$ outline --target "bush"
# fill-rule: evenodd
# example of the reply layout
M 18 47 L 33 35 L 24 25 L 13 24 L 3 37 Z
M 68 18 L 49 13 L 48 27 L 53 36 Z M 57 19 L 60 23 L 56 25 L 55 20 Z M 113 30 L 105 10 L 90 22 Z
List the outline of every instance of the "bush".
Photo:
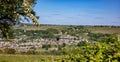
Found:
M 42 48 L 46 48 L 44 49 L 48 50 L 48 48 L 51 48 L 51 45 L 43 45 Z
M 77 46 L 81 47 L 82 46 L 86 46 L 87 44 L 87 42 L 86 41 L 82 41 L 78 43 Z
M 15 54 L 16 50 L 11 48 L 5 48 L 4 51 L 5 54 Z
M 26 54 L 31 55 L 31 54 L 35 54 L 35 51 L 29 50 L 26 52 Z

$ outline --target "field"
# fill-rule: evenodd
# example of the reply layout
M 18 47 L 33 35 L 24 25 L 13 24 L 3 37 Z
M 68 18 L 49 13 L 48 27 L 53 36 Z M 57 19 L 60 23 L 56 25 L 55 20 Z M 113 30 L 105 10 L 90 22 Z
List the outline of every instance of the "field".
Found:
M 84 28 L 92 32 L 92 33 L 96 33 L 109 34 L 120 34 L 120 26 L 83 26 L 81 27 L 85 27 Z M 75 26 L 69 26 L 55 25 L 43 25 L 39 26 L 38 27 L 36 26 L 24 26 L 17 28 L 14 29 L 18 29 L 31 30 L 45 30 L 49 28 L 55 29 L 62 30 L 66 29 L 70 27 L 75 27 Z M 81 26 L 76 26 L 80 28 Z
M 120 27 L 87 27 L 87 29 L 91 31 L 93 33 L 97 33 L 110 34 L 120 34 Z
M 52 62 L 56 61 L 52 58 L 58 58 L 62 56 L 58 56 L 46 55 L 0 55 L 0 62 Z

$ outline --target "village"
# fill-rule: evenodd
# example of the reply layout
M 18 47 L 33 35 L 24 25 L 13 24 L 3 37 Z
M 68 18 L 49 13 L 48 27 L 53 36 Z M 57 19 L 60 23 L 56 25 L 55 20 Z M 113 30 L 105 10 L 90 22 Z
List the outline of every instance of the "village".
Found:
M 50 45 L 54 46 L 63 45 L 76 45 L 81 41 L 87 41 L 87 39 L 81 39 L 83 38 L 79 39 L 75 36 L 65 35 L 61 35 L 59 39 L 54 39 L 50 38 L 46 39 L 48 38 L 44 39 L 36 39 L 28 40 L 18 39 L 14 39 L 14 42 L 5 41 L 1 39 L 0 40 L 0 50 L 4 50 L 6 48 L 11 48 L 16 50 L 20 52 L 25 52 L 31 50 L 33 50 L 33 48 L 37 49 L 41 49 L 43 46 L 44 45 Z M 52 47 L 47 50 L 58 50 L 58 48 L 56 47 Z

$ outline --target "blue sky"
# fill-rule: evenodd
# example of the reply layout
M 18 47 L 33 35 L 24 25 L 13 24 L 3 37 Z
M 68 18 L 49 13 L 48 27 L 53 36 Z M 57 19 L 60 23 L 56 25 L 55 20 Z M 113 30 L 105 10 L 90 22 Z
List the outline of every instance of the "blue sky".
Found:
M 120 0 L 38 0 L 36 5 L 35 8 L 34 8 L 38 16 L 40 16 L 39 22 L 41 23 L 39 24 L 52 24 L 69 25 L 119 25 L 120 27 Z

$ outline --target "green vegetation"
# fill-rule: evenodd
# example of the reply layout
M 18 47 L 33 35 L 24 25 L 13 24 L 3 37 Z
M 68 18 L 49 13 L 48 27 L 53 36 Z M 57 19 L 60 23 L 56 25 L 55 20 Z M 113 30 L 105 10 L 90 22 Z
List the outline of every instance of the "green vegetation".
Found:
M 24 21 L 25 20 L 29 21 L 30 19 L 34 22 L 32 23 L 38 24 L 37 19 L 37 17 L 33 9 L 34 6 L 36 2 L 36 0 L 0 0 L 0 29 L 3 35 L 3 37 L 7 38 L 5 39 L 10 39 L 8 38 L 12 39 L 10 38 L 12 34 L 10 31 L 14 28 L 13 27 L 16 23 L 21 21 L 22 19 Z
M 5 48 L 4 51 L 5 54 L 15 54 L 16 50 L 15 52 L 15 49 L 9 48 Z
M 42 30 L 26 30 L 24 33 L 24 30 L 20 29 L 16 29 L 14 35 L 15 36 L 19 38 L 23 36 L 21 35 L 24 35 L 28 38 L 26 39 L 31 39 L 44 38 L 56 38 L 58 36 L 54 34 L 58 34 L 58 31 L 55 29 Z M 55 30 L 55 33 L 54 31 Z
M 43 45 L 42 48 L 46 48 L 44 49 L 48 50 L 48 48 L 51 48 L 51 45 Z
M 102 39 L 100 38 L 108 37 L 112 34 L 108 34 L 96 33 L 89 33 L 88 36 L 89 36 L 89 40 L 94 41 L 98 41 Z
M 120 26 L 69 26 L 65 25 L 67 26 L 57 25 L 41 25 L 37 27 L 34 26 L 34 25 L 31 25 L 27 26 L 22 26 L 18 28 L 18 27 L 14 29 L 30 30 L 46 30 L 50 28 L 51 30 L 51 28 L 54 29 L 61 30 L 65 30 L 66 29 L 67 31 L 67 28 L 75 28 L 79 30 L 81 29 L 82 32 L 82 30 L 85 31 L 84 29 L 86 29 L 86 30 L 91 32 L 92 33 L 96 33 L 109 34 L 120 34 Z
M 103 26 L 48 26 L 42 25 L 39 27 L 40 26 L 36 27 L 34 26 L 20 27 L 15 29 L 14 33 L 14 37 L 17 38 L 21 38 L 23 37 L 27 39 L 32 39 L 47 38 L 52 38 L 56 39 L 58 38 L 60 33 L 62 32 L 62 34 L 67 34 L 73 36 L 77 36 L 75 37 L 81 38 L 79 37 L 87 39 L 91 41 L 99 41 L 101 38 L 108 37 L 111 35 L 116 34 L 120 34 L 120 27 L 115 26 L 117 27 Z M 31 29 L 32 28 L 34 29 Z
M 120 57 L 120 43 L 118 40 L 117 42 L 117 37 L 112 36 L 110 37 L 109 37 L 105 39 L 103 39 L 97 43 L 94 44 L 89 42 L 84 43 L 84 45 L 68 47 L 64 47 L 63 52 L 64 50 L 65 54 L 67 54 L 65 58 L 64 59 L 65 62 L 69 61 L 78 62 L 90 62 L 88 61 L 93 62 L 119 62 L 120 60 L 119 61 Z
M 7 39 L 11 39 L 15 38 L 28 40 L 29 39 L 41 39 L 39 38 L 48 39 L 55 39 L 59 40 L 59 36 L 66 35 L 69 37 L 71 36 L 71 37 L 80 41 L 77 45 L 68 45 L 64 43 L 62 44 L 64 45 L 48 45 L 50 44 L 42 45 L 41 51 L 37 51 L 37 48 L 33 47 L 30 48 L 30 49 L 23 52 L 20 51 L 20 52 L 15 49 L 11 48 L 6 46 L 6 48 L 2 50 L 0 50 L 0 62 L 119 62 L 120 60 L 120 41 L 118 41 L 118 39 L 117 35 L 120 34 L 120 27 L 118 26 L 56 26 L 44 25 L 35 27 L 34 25 L 26 26 L 13 29 L 12 29 L 15 24 L 18 23 L 19 23 L 20 20 L 25 20 L 27 21 L 32 20 L 34 24 L 38 25 L 37 18 L 40 18 L 38 17 L 37 17 L 33 9 L 34 6 L 36 2 L 36 0 L 0 0 L 0 36 L 1 38 L 4 37 Z M 51 50 L 48 49 L 53 47 L 53 46 L 58 48 L 58 51 L 57 49 Z M 40 49 L 39 47 L 38 50 Z M 75 38 L 76 37 L 78 38 Z M 24 40 L 23 41 L 24 43 Z
M 87 39 L 87 41 L 81 41 L 76 45 L 72 45 L 70 46 L 66 44 L 60 45 L 54 46 L 56 45 L 43 45 L 40 51 L 36 51 L 38 50 L 34 48 L 30 48 L 32 49 L 25 52 L 19 52 L 9 48 L 6 48 L 4 51 L 0 50 L 0 62 L 37 62 L 55 62 L 53 61 L 60 62 L 119 62 L 120 56 L 120 40 L 119 42 L 117 37 L 119 33 L 120 34 L 118 31 L 120 28 L 120 27 L 116 27 L 100 26 L 95 27 L 97 26 L 65 26 L 63 29 L 63 26 L 50 26 L 46 28 L 45 28 L 45 26 L 41 26 L 41 27 L 40 29 L 39 26 L 38 25 L 37 29 L 21 29 L 24 27 L 20 27 L 16 29 L 15 29 L 14 33 L 14 37 L 17 38 L 25 38 L 26 40 L 29 39 L 36 39 L 43 38 L 47 39 L 48 38 L 55 39 L 59 38 L 61 31 L 63 36 L 65 34 L 75 36 L 79 38 L 79 41 L 82 37 L 83 38 Z M 59 49 L 57 50 L 50 50 L 48 49 L 52 47 L 56 47 Z M 111 31 L 114 31 L 114 33 L 112 32 L 111 33 L 105 32 L 106 30 Z M 44 27 L 44 29 L 42 29 L 41 28 L 43 28 Z M 96 32 L 95 30 L 96 28 Z M 113 29 L 115 30 L 112 30 Z M 99 30 L 101 31 L 98 31 Z M 12 54 L 14 55 L 11 55 Z
M 6 55 L 1 55 L 0 58 L 1 59 L 0 62 L 12 62 L 10 61 L 14 62 L 18 62 L 23 61 L 21 62 L 25 61 L 24 62 L 30 61 L 33 62 L 37 61 L 39 62 L 43 61 L 41 62 L 47 62 L 45 61 L 50 62 L 56 61 L 59 62 L 119 62 L 120 60 L 120 41 L 117 40 L 117 36 L 116 35 L 112 35 L 112 36 L 104 38 L 103 38 L 99 41 L 95 43 L 91 42 L 86 42 L 84 41 L 77 44 L 79 45 L 68 46 L 66 45 L 61 47 L 61 49 L 57 51 L 52 51 L 49 53 L 53 55 L 49 56 L 47 56 L 49 54 L 46 53 L 47 55 L 43 55 L 44 56 L 38 55 L 33 55 L 27 56 L 29 55 L 25 56 L 27 55 L 10 55 L 12 56 Z M 33 52 L 31 51 L 26 52 L 29 54 L 33 54 Z M 59 52 L 58 54 L 54 54 L 52 53 L 57 53 L 55 52 Z M 49 45 L 46 47 L 50 47 Z M 13 58 L 14 56 L 14 60 Z

